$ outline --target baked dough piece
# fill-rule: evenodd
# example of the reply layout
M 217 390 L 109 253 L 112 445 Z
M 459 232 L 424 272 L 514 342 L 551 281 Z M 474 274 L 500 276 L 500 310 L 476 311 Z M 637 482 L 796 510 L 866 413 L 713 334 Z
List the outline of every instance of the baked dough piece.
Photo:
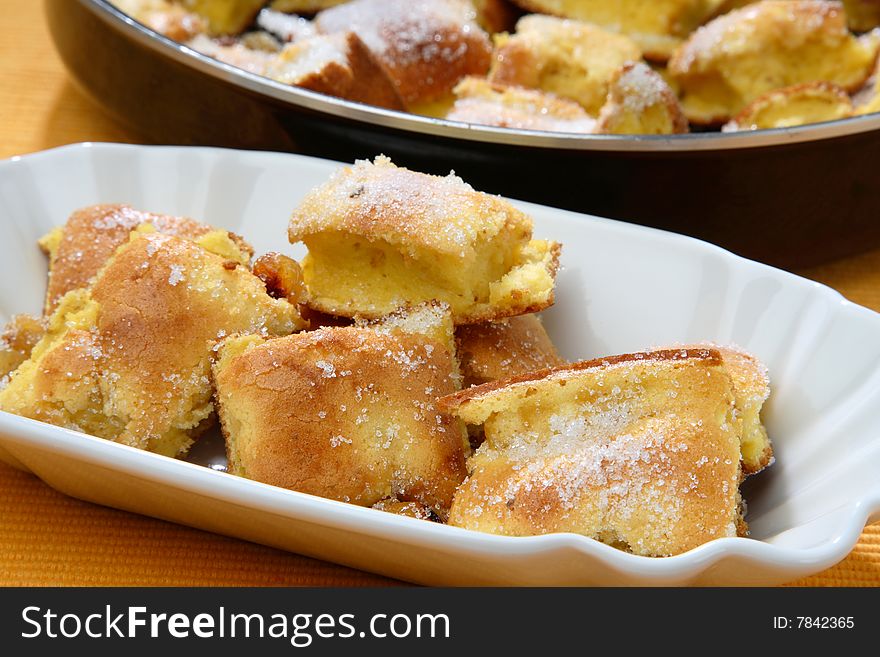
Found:
M 736 430 L 732 384 L 718 351 L 706 349 L 681 349 L 626 355 L 585 362 L 468 389 L 441 400 L 440 405 L 470 424 L 483 424 L 486 440 L 468 462 L 469 477 L 457 492 L 448 521 L 452 525 L 504 535 L 535 535 L 556 532 L 576 532 L 643 556 L 669 556 L 682 553 L 708 541 L 745 532 L 738 490 L 740 479 L 740 442 Z
M 266 4 L 266 0 L 178 0 L 185 8 L 201 16 L 207 23 L 210 33 L 216 35 L 235 35 L 239 34 L 249 27 L 262 7 Z
M 456 121 L 516 129 L 591 134 L 595 131 L 596 121 L 577 103 L 545 92 L 516 86 L 490 82 L 484 78 L 466 77 L 455 88 L 456 101 L 446 118 Z
M 553 304 L 555 279 L 560 246 L 554 242 L 532 239 L 532 220 L 504 199 L 478 192 L 455 176 L 437 177 L 396 167 L 388 158 L 379 155 L 374 162 L 360 161 L 335 173 L 327 183 L 309 193 L 289 221 L 289 242 L 304 242 L 309 250 L 302 264 L 312 308 L 336 316 L 378 318 L 398 308 L 432 300 L 449 304 L 457 324 L 473 323 L 538 311 Z
M 464 388 L 548 368 L 562 366 L 565 362 L 558 354 L 539 317 L 533 314 L 498 321 L 459 327 L 456 331 L 457 352 L 464 381 Z
M 352 31 L 358 35 L 385 69 L 407 107 L 431 103 L 447 96 L 458 81 L 466 75 L 483 75 L 488 70 L 491 58 L 491 44 L 489 38 L 474 21 L 474 10 L 468 0 L 354 0 L 322 12 L 314 19 L 318 29 L 325 33 Z
M 46 325 L 42 319 L 23 314 L 12 317 L 0 335 L 0 390 L 8 383 L 10 374 L 29 358 L 34 347 L 46 333 Z
M 151 231 L 144 225 L 107 262 L 88 289 L 79 288 L 65 295 L 50 319 L 47 335 L 34 347 L 31 357 L 14 372 L 8 385 L 0 393 L 0 409 L 169 456 L 185 453 L 196 435 L 209 425 L 213 412 L 210 367 L 213 341 L 238 331 L 284 336 L 303 325 L 294 305 L 269 297 L 261 280 L 224 254 L 236 247 L 225 233 L 208 233 L 196 242 Z M 220 256 L 199 244 L 210 247 L 226 238 Z
M 476 12 L 476 20 L 479 25 L 490 34 L 513 30 L 517 19 L 522 15 L 522 11 L 508 0 L 470 0 Z
M 187 46 L 203 54 L 256 75 L 266 75 L 270 65 L 278 55 L 277 53 L 248 47 L 239 41 L 231 43 L 222 43 L 203 34 L 197 36 L 186 43 Z
M 489 77 L 490 81 L 537 89 L 576 101 L 594 117 L 599 112 L 606 99 L 614 75 L 625 63 L 641 60 L 641 52 L 637 45 L 626 36 L 606 31 L 592 24 L 540 15 L 528 15 L 518 21 L 516 34 L 496 36 L 496 49 Z
M 111 0 L 111 3 L 124 12 L 155 31 L 176 41 L 185 42 L 204 32 L 208 29 L 207 21 L 196 13 L 189 11 L 179 4 L 174 3 L 168 0 Z
M 761 419 L 761 411 L 770 394 L 770 384 L 767 369 L 755 356 L 735 347 L 710 344 L 701 347 L 716 349 L 722 356 L 725 368 L 732 379 L 735 402 L 735 414 L 740 442 L 742 472 L 745 476 L 755 474 L 773 463 L 773 451 L 771 442 Z
M 769 91 L 798 84 L 817 81 L 831 82 L 850 92 L 858 89 L 871 73 L 878 52 L 878 38 L 872 34 L 856 39 L 847 29 L 843 8 L 840 3 L 814 0 L 766 0 L 719 17 L 697 31 L 675 54 L 669 64 L 670 74 L 678 81 L 684 111 L 691 122 L 701 124 L 721 124 L 743 110 L 748 104 Z
M 232 337 L 222 341 L 214 371 L 221 419 L 231 473 L 266 483 L 368 507 L 388 498 L 425 505 L 445 519 L 455 490 L 465 476 L 466 435 L 461 423 L 435 410 L 435 399 L 459 389 L 449 309 L 428 305 L 379 325 L 324 329 L 271 340 L 255 336 Z
M 524 9 L 597 24 L 607 29 L 618 31 L 631 37 L 651 60 L 664 61 L 669 58 L 675 48 L 698 26 L 713 15 L 723 0 L 631 0 L 513 0 Z
M 87 286 L 119 246 L 127 242 L 132 231 L 141 224 L 149 224 L 159 232 L 193 240 L 214 233 L 206 239 L 213 241 L 215 250 L 222 247 L 225 242 L 231 241 L 231 248 L 225 255 L 247 266 L 253 253 L 252 247 L 237 235 L 220 231 L 192 219 L 139 211 L 125 205 L 97 205 L 84 208 L 73 212 L 64 225 L 55 229 L 40 239 L 39 244 L 49 257 L 49 272 L 45 308 L 45 314 L 50 315 L 66 292 Z
M 612 81 L 607 100 L 598 117 L 596 132 L 602 134 L 681 134 L 689 132 L 688 123 L 677 97 L 661 75 L 642 62 L 625 64 L 618 72 Z
M 289 44 L 270 62 L 266 70 L 267 76 L 281 82 L 344 99 L 392 109 L 402 109 L 403 105 L 395 87 L 383 69 L 377 62 L 358 36 L 352 32 L 342 33 L 319 35 Z
M 813 82 L 771 91 L 752 102 L 731 121 L 723 126 L 723 132 L 731 132 L 790 127 L 842 119 L 853 115 L 854 109 L 850 96 L 838 86 L 827 82 Z

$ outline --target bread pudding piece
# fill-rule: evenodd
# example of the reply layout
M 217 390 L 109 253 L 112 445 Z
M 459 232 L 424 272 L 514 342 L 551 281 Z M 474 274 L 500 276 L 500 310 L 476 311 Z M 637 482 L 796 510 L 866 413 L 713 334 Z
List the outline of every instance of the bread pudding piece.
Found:
M 383 69 L 377 62 L 357 35 L 352 32 L 342 32 L 326 35 L 319 35 L 289 44 L 270 63 L 266 71 L 267 76 L 280 82 L 353 101 L 394 109 L 402 109 L 403 105 L 395 87 Z
M 231 473 L 273 485 L 368 507 L 389 498 L 422 504 L 445 519 L 455 490 L 465 476 L 466 435 L 460 422 L 435 410 L 435 399 L 459 389 L 450 315 L 446 306 L 428 305 L 379 325 L 326 328 L 276 339 L 245 335 L 227 338 L 221 343 L 214 371 L 220 415 Z
M 122 11 L 155 31 L 176 41 L 185 42 L 204 32 L 208 29 L 207 21 L 198 14 L 187 10 L 182 5 L 166 0 L 110 0 L 112 4 Z
M 456 100 L 446 119 L 470 123 L 517 129 L 592 134 L 597 122 L 577 103 L 540 91 L 516 86 L 490 82 L 484 78 L 467 77 L 454 88 Z
M 589 22 L 627 35 L 638 44 L 648 58 L 655 61 L 666 61 L 678 45 L 695 29 L 714 14 L 723 0 L 630 0 L 513 0 L 517 4 L 526 10 Z
M 614 75 L 625 63 L 641 60 L 641 52 L 638 46 L 626 36 L 610 32 L 591 24 L 539 15 L 528 15 L 518 21 L 516 34 L 496 36 L 496 49 L 488 79 L 493 82 L 537 89 L 576 101 L 592 116 L 597 115 L 606 100 Z
M 0 390 L 8 383 L 10 374 L 29 358 L 34 347 L 46 333 L 46 324 L 41 318 L 37 318 L 24 314 L 13 316 L 0 335 Z
M 456 331 L 457 351 L 465 388 L 538 370 L 563 365 L 566 361 L 559 356 L 539 317 L 533 313 L 498 321 L 458 327 Z
M 374 162 L 360 161 L 335 173 L 327 183 L 308 194 L 289 221 L 290 243 L 304 242 L 309 250 L 302 264 L 312 308 L 335 316 L 378 318 L 398 308 L 432 300 L 445 301 L 452 309 L 456 324 L 475 323 L 542 310 L 552 304 L 560 244 L 532 238 L 532 220 L 505 200 L 478 192 L 455 176 L 437 177 L 396 167 L 388 158 L 379 155 Z
M 878 52 L 878 37 L 872 34 L 857 38 L 848 31 L 843 7 L 840 3 L 814 0 L 766 0 L 719 17 L 697 31 L 675 54 L 669 64 L 670 73 L 678 82 L 684 110 L 690 122 L 700 124 L 720 124 L 729 120 L 762 95 L 773 90 L 798 84 L 820 81 L 832 82 L 847 91 L 857 90 L 870 75 Z
M 199 15 L 207 22 L 209 32 L 213 35 L 236 35 L 241 33 L 251 25 L 261 8 L 266 4 L 266 0 L 178 0 L 186 9 Z
M 159 232 L 193 240 L 203 238 L 216 251 L 228 246 L 224 255 L 247 266 L 253 253 L 252 247 L 237 235 L 216 229 L 191 219 L 139 211 L 125 205 L 96 205 L 74 211 L 64 225 L 55 229 L 39 240 L 40 246 L 49 257 L 49 274 L 45 307 L 45 314 L 50 315 L 62 297 L 69 291 L 87 286 L 119 246 L 127 242 L 132 231 L 141 224 L 149 224 Z
M 291 43 L 315 36 L 317 32 L 313 22 L 301 16 L 285 13 L 267 8 L 262 10 L 257 17 L 257 26 L 277 39 L 282 43 Z
M 798 126 L 846 118 L 853 115 L 854 109 L 851 98 L 842 88 L 827 82 L 813 82 L 771 91 L 752 102 L 732 120 L 723 126 L 723 132 L 731 132 L 790 127 Z
M 440 100 L 449 95 L 456 83 L 465 75 L 483 75 L 488 70 L 491 58 L 491 44 L 489 38 L 474 21 L 475 12 L 469 0 L 354 0 L 322 12 L 314 20 L 320 32 L 329 33 L 353 31 L 360 37 L 385 70 L 408 108 Z
M 213 342 L 228 334 L 244 332 L 281 336 L 297 330 L 303 324 L 293 304 L 269 297 L 262 281 L 226 254 L 237 246 L 226 234 L 209 233 L 194 241 L 150 231 L 149 224 L 140 226 L 106 263 L 89 288 L 77 288 L 63 297 L 49 320 L 48 332 L 0 393 L 0 409 L 171 457 L 186 452 L 194 438 L 209 425 L 213 412 L 210 366 Z M 226 237 L 219 254 L 210 251 Z
M 682 134 L 688 132 L 689 127 L 677 97 L 661 75 L 645 64 L 640 62 L 625 64 L 613 78 L 607 100 L 600 112 L 595 132 L 603 134 Z
M 448 519 L 451 525 L 497 534 L 525 536 L 559 532 L 578 533 L 639 555 L 660 557 L 679 554 L 711 540 L 746 533 L 738 488 L 740 481 L 740 442 L 734 415 L 734 395 L 730 377 L 718 351 L 709 349 L 681 349 L 624 355 L 574 364 L 464 390 L 439 401 L 442 409 L 453 412 L 469 424 L 483 424 L 486 440 L 468 462 L 469 476 L 457 493 Z

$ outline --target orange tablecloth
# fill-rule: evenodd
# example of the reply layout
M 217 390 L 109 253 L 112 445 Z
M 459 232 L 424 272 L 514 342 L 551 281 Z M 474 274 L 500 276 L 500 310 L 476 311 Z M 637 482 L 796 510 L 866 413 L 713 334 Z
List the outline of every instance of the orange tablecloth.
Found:
M 394 583 L 381 577 L 279 551 L 81 502 L 57 493 L 33 477 L 0 465 L 0 585 L 300 585 L 355 586 Z M 138 135 L 114 122 L 73 87 L 52 47 L 42 17 L 42 3 L 31 0 L 0 0 L 0 80 L 3 97 L 0 106 L 0 158 L 74 142 L 87 141 L 138 142 Z M 831 285 L 856 302 L 880 311 L 880 251 L 799 273 Z M 880 524 L 866 530 L 854 552 L 840 565 L 797 584 L 809 585 L 880 586 Z

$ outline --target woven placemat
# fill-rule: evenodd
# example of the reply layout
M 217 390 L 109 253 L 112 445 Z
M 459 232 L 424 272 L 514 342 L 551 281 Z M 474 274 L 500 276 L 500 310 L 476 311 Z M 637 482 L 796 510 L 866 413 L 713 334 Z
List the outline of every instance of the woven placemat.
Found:
M 393 580 L 273 549 L 79 501 L 54 491 L 35 477 L 0 464 L 0 585 L 23 586 L 132 586 L 136 585 L 171 586 L 376 586 L 399 584 Z M 841 564 L 821 574 L 795 583 L 810 586 L 880 586 L 880 525 L 867 529 L 855 551 Z

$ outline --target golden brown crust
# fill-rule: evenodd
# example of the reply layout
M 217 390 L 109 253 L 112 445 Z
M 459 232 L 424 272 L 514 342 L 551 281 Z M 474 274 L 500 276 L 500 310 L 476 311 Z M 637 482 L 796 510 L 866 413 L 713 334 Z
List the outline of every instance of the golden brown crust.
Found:
M 210 252 L 189 240 L 158 233 L 137 231 L 107 262 L 88 289 L 77 289 L 65 295 L 50 320 L 49 331 L 0 394 L 0 409 L 170 456 L 185 452 L 194 438 L 210 423 L 213 409 L 210 364 L 213 342 L 229 333 L 247 331 L 272 335 L 290 333 L 303 325 L 293 305 L 267 296 L 263 283 L 244 267 L 225 268 L 226 258 Z
M 460 422 L 436 412 L 435 399 L 457 388 L 454 354 L 447 345 L 422 335 L 379 331 L 372 328 L 327 328 L 269 341 L 233 338 L 223 342 L 214 371 L 222 421 L 232 472 L 258 481 L 365 506 L 393 497 L 405 502 L 421 502 L 445 518 L 455 490 L 465 476 L 464 452 L 466 437 Z
M 373 509 L 417 519 L 435 522 L 439 522 L 440 518 L 429 508 L 424 505 L 417 502 L 405 502 L 392 498 L 378 502 L 372 506 Z
M 464 380 L 464 388 L 543 369 L 562 366 L 565 362 L 558 354 L 539 317 L 532 314 L 499 321 L 458 327 L 456 331 L 457 352 Z
M 318 29 L 325 33 L 348 31 L 356 32 L 386 71 L 406 105 L 411 106 L 440 99 L 450 92 L 459 79 L 467 75 L 482 75 L 488 70 L 491 56 L 491 45 L 487 36 L 473 20 L 473 8 L 467 0 L 355 0 L 322 12 L 315 18 Z
M 52 246 L 45 309 L 47 315 L 53 311 L 61 297 L 69 291 L 87 286 L 120 245 L 125 243 L 134 229 L 141 224 L 149 223 L 159 232 L 184 238 L 195 239 L 209 233 L 213 228 L 188 218 L 142 212 L 125 205 L 97 205 L 81 209 L 71 214 L 60 234 L 60 239 Z M 229 233 L 236 245 L 248 254 L 252 254 L 252 248 L 239 237 Z
M 341 32 L 331 34 L 319 35 L 289 44 L 269 64 L 265 75 L 281 82 L 317 92 L 349 100 L 392 109 L 403 109 L 402 100 L 390 78 L 361 40 L 354 32 Z
M 520 384 L 539 381 L 555 375 L 560 375 L 594 369 L 596 370 L 623 363 L 670 361 L 696 359 L 712 366 L 721 365 L 723 361 L 720 354 L 716 349 L 704 348 L 683 348 L 679 349 L 665 349 L 646 352 L 638 352 L 605 357 L 547 368 L 490 382 L 485 384 L 465 389 L 438 400 L 438 406 L 445 412 L 453 412 L 461 405 L 499 390 Z

